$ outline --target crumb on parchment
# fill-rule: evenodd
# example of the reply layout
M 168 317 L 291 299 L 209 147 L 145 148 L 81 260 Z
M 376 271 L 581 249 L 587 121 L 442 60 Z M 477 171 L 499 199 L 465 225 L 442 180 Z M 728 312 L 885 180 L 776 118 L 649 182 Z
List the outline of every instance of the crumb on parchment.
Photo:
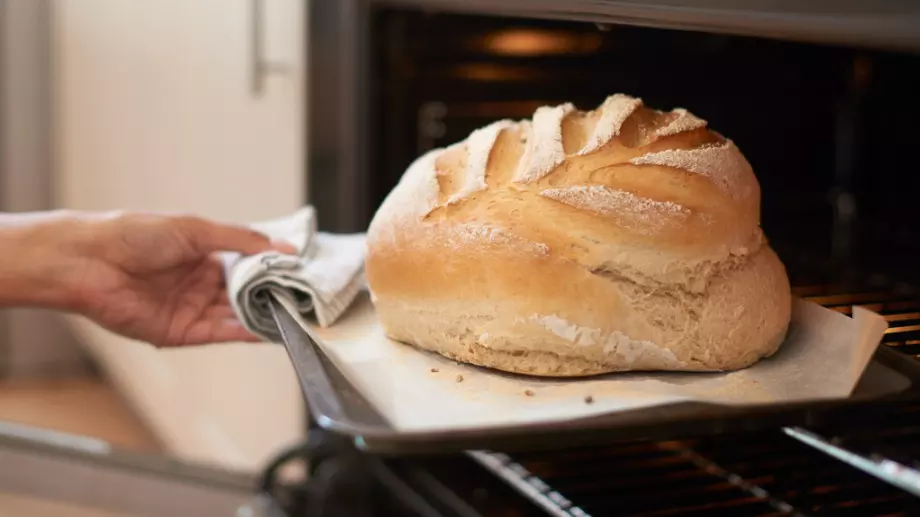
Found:
M 456 380 L 456 382 L 462 382 L 464 379 L 462 375 L 457 375 Z
M 429 370 L 433 373 L 438 373 L 439 371 L 439 369 L 437 368 L 432 368 Z
M 528 389 L 529 390 L 525 390 L 524 393 L 526 396 L 530 397 L 534 395 L 534 393 L 533 391 Z
M 585 397 L 585 403 L 590 404 L 591 404 L 595 401 L 594 400 L 593 396 L 589 395 Z

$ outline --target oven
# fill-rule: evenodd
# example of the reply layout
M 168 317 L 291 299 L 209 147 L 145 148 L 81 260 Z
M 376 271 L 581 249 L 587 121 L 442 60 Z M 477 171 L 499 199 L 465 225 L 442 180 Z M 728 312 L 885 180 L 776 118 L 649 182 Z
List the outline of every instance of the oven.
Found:
M 628 93 L 659 109 L 683 107 L 709 121 L 710 127 L 734 140 L 751 163 L 762 187 L 762 226 L 786 266 L 797 295 L 847 314 L 855 304 L 871 308 L 890 322 L 883 345 L 920 359 L 920 221 L 911 204 L 920 197 L 920 102 L 920 5 L 897 0 L 828 2 L 681 0 L 592 1 L 588 0 L 312 0 L 309 19 L 309 193 L 323 231 L 364 232 L 377 207 L 416 156 L 465 138 L 471 131 L 500 118 L 528 118 L 538 106 L 568 102 L 590 110 L 611 93 Z M 856 414 L 841 411 L 809 426 L 702 436 L 684 436 L 592 446 L 561 442 L 555 450 L 511 453 L 484 451 L 429 457 L 380 457 L 359 453 L 338 437 L 313 428 L 310 442 L 285 453 L 267 471 L 263 486 L 285 515 L 639 516 L 702 515 L 879 516 L 920 515 L 920 400 L 880 403 Z M 274 468 L 307 459 L 312 474 L 306 483 L 276 482 Z

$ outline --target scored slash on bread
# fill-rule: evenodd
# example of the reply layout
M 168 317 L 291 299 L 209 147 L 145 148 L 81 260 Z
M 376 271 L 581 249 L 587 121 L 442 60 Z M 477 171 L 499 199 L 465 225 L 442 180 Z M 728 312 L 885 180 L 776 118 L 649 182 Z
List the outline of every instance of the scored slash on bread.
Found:
M 582 112 L 569 104 L 539 108 L 530 120 L 501 120 L 473 132 L 462 142 L 429 152 L 414 162 L 378 210 L 368 232 L 367 278 L 382 325 L 389 337 L 463 361 L 513 372 L 553 376 L 568 376 L 632 370 L 721 370 L 741 368 L 775 352 L 784 337 L 791 313 L 788 277 L 760 230 L 760 187 L 750 165 L 732 141 L 707 128 L 707 122 L 680 108 L 666 113 L 646 107 L 639 99 L 616 93 L 594 111 Z

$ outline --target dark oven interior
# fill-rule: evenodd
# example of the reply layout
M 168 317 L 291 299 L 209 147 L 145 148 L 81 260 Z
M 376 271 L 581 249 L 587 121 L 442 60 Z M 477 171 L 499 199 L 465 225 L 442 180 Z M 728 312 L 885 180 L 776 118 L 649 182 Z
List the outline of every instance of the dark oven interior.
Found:
M 796 293 L 847 314 L 856 303 L 885 315 L 891 325 L 884 342 L 910 355 L 920 355 L 920 227 L 912 205 L 920 196 L 920 168 L 916 140 L 920 135 L 920 55 L 910 52 L 708 33 L 583 22 L 451 13 L 434 10 L 379 8 L 356 11 L 328 2 L 322 9 L 338 10 L 340 24 L 313 24 L 319 35 L 313 71 L 336 76 L 313 83 L 311 197 L 320 214 L 320 226 L 331 231 L 364 231 L 374 211 L 412 160 L 426 151 L 462 140 L 473 130 L 499 118 L 526 118 L 540 105 L 572 102 L 581 109 L 592 109 L 613 92 L 629 93 L 658 109 L 685 107 L 738 144 L 755 170 L 762 187 L 762 227 L 788 268 Z M 843 414 L 806 430 L 796 429 L 586 448 L 561 443 L 559 451 L 507 456 L 497 453 L 430 459 L 370 459 L 388 494 L 409 503 L 398 508 L 413 515 L 891 515 L 920 515 L 920 481 L 901 485 L 878 477 L 885 464 L 903 474 L 920 465 L 920 404 L 879 404 L 858 417 Z M 876 462 L 872 476 L 845 455 L 854 452 Z M 333 31 L 356 31 L 350 35 L 330 36 Z

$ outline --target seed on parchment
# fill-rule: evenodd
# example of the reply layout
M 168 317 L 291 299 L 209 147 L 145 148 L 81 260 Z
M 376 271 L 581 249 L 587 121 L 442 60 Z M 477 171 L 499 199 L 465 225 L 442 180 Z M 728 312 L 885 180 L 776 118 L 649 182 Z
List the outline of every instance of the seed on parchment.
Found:
M 592 404 L 594 401 L 593 397 L 589 395 L 585 397 L 585 403 L 590 404 Z
M 464 379 L 462 375 L 457 375 L 456 380 L 456 382 L 462 382 Z
M 525 390 L 524 394 L 529 397 L 534 396 L 534 392 L 533 391 L 528 389 L 529 390 Z
M 429 370 L 433 373 L 438 373 L 439 371 L 439 369 L 437 368 L 432 368 Z

